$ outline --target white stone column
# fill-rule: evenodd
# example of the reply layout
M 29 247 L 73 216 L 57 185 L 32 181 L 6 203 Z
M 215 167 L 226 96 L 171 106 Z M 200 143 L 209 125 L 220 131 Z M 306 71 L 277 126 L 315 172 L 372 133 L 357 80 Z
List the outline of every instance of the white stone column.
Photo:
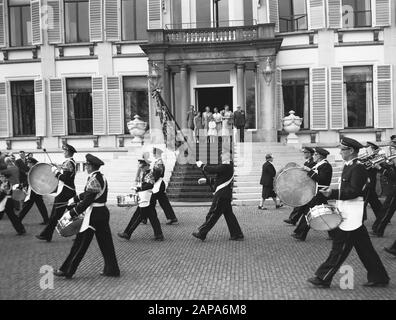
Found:
M 241 106 L 242 109 L 245 110 L 245 68 L 244 64 L 237 64 L 236 69 L 237 67 L 237 106 Z M 234 112 L 235 110 L 236 109 L 234 105 Z
M 181 117 L 180 116 L 181 121 L 180 126 L 182 129 L 187 127 L 187 113 L 189 102 L 189 89 L 190 91 L 189 85 L 188 70 L 188 66 L 184 65 L 183 64 L 180 68 L 181 91 L 181 110 L 179 110 Z

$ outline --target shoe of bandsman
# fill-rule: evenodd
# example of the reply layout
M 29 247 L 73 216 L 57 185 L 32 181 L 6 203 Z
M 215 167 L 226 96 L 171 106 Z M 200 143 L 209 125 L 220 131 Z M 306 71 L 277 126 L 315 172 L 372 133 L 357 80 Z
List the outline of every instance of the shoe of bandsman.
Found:
M 153 240 L 156 241 L 164 241 L 164 236 L 162 235 L 158 235 L 154 237 Z
M 330 287 L 330 283 L 323 280 L 317 277 L 315 277 L 307 279 L 307 281 L 314 285 L 314 286 L 322 288 L 328 288 Z
M 363 284 L 364 287 L 387 287 L 389 285 L 389 281 L 385 282 L 378 282 L 370 281 Z
M 283 204 L 279 204 L 281 205 L 276 205 L 276 209 L 283 207 Z
M 295 226 L 295 222 L 294 224 L 290 219 L 287 219 L 283 220 L 283 221 L 288 224 L 293 225 Z
M 384 247 L 384 251 L 386 251 L 386 252 L 391 254 L 395 256 L 396 256 L 396 249 L 394 249 L 390 247 L 391 248 Z
M 199 240 L 204 241 L 206 238 L 206 236 L 202 235 L 198 232 L 193 232 L 192 235 L 196 238 L 201 239 Z
M 243 241 L 244 239 L 244 235 L 242 234 L 238 234 L 240 235 L 231 236 L 229 240 L 238 241 Z
M 117 236 L 124 239 L 129 240 L 130 238 L 126 233 L 122 232 L 118 233 L 117 232 Z
M 72 275 L 68 274 L 67 274 L 64 272 L 60 270 L 55 270 L 53 274 L 58 277 L 65 277 L 67 279 L 71 279 L 72 277 Z
M 120 273 L 114 273 L 114 274 L 102 272 L 101 271 L 100 275 L 106 277 L 120 277 Z
M 47 239 L 47 238 L 41 235 L 36 235 L 36 238 L 40 240 L 44 240 L 48 242 L 51 242 L 51 239 Z
M 169 220 L 166 224 L 167 225 L 174 225 L 178 224 L 178 220 L 176 219 L 171 219 L 173 220 Z
M 263 210 L 268 210 L 268 209 L 262 206 L 258 206 L 258 209 Z

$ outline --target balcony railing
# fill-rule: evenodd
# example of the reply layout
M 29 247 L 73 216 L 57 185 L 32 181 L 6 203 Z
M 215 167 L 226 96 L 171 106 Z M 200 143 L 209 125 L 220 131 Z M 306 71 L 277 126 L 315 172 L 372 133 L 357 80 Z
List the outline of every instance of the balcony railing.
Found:
M 203 28 L 179 29 L 149 30 L 149 43 L 189 44 L 202 43 L 202 44 L 209 43 L 215 43 L 236 42 L 270 38 L 274 37 L 274 24 L 258 24 L 260 25 L 236 26 Z

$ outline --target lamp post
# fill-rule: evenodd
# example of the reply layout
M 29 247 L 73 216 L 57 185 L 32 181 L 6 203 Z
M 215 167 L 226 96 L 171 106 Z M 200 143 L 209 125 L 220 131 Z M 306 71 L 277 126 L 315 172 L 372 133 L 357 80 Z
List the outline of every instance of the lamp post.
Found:
M 264 76 L 264 79 L 268 86 L 271 83 L 274 71 L 272 67 L 272 59 L 271 57 L 267 57 L 265 63 L 264 70 L 262 71 Z

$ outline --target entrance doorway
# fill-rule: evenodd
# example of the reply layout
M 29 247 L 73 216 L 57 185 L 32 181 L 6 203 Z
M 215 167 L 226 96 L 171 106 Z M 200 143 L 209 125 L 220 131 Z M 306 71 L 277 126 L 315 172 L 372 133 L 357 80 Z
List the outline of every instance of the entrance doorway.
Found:
M 233 110 L 233 87 L 218 87 L 214 88 L 196 88 L 196 104 L 198 111 L 203 112 L 205 111 L 205 107 L 208 106 L 210 107 L 212 112 L 213 112 L 214 107 L 217 107 L 220 111 L 224 109 L 224 105 L 229 105 L 232 112 Z

